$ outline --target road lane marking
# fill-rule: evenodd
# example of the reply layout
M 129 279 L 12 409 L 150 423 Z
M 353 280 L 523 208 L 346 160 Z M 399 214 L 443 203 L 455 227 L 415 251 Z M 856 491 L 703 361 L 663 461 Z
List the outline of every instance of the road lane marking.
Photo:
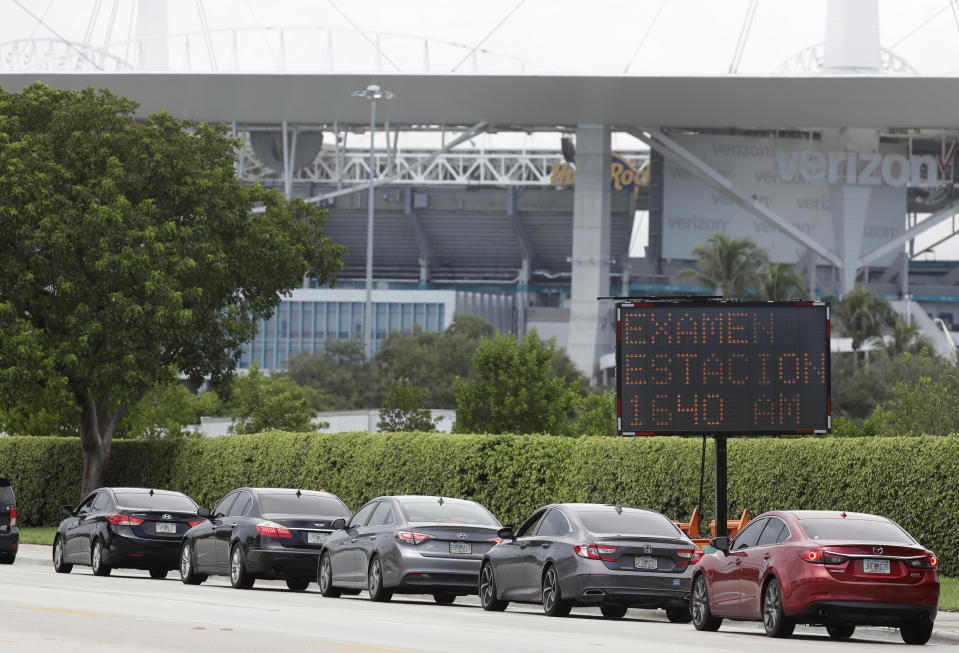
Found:
M 328 642 L 311 642 L 311 646 L 334 648 L 355 651 L 360 651 L 368 653 L 413 653 L 406 650 L 376 647 L 372 646 L 349 644 L 334 643 Z
M 96 617 L 104 617 L 121 618 L 120 615 L 111 614 L 89 611 L 58 608 L 38 607 L 20 606 L 24 609 L 33 611 L 46 612 L 58 614 L 62 614 L 75 616 Z

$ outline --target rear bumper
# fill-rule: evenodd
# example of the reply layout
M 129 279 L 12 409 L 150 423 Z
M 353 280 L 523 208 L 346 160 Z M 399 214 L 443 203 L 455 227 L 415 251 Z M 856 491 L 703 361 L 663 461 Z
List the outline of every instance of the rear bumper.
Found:
M 19 534 L 18 527 L 15 526 L 0 530 L 0 557 L 15 557 L 18 550 Z
M 797 622 L 817 625 L 827 625 L 835 623 L 880 626 L 897 626 L 903 623 L 916 622 L 933 622 L 937 615 L 937 608 L 913 604 L 892 603 L 865 601 L 822 601 L 810 604 L 798 615 L 794 617 Z
M 319 550 L 283 549 L 255 549 L 251 548 L 246 553 L 245 561 L 248 572 L 258 577 L 270 579 L 308 579 L 312 581 L 316 581 Z
M 414 593 L 451 592 L 459 595 L 478 594 L 479 571 L 483 560 L 479 557 L 459 558 L 436 556 L 423 556 L 412 547 L 396 546 L 393 552 L 384 559 L 384 584 L 399 593 Z
M 180 538 L 165 540 L 160 540 L 127 536 L 114 533 L 104 553 L 103 558 L 104 563 L 112 567 L 142 569 L 162 568 L 172 570 L 179 568 L 179 555 L 182 542 Z
M 584 605 L 593 605 L 611 603 L 650 608 L 681 607 L 688 605 L 691 583 L 690 577 L 652 577 L 648 575 L 638 578 L 636 574 L 620 574 L 612 573 L 607 575 L 587 574 L 567 577 L 562 584 L 563 596 Z

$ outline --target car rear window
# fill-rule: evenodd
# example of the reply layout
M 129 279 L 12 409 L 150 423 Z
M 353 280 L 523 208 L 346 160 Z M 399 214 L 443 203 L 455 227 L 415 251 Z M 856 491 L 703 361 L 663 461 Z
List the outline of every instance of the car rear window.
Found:
M 419 500 L 399 500 L 408 521 L 413 522 L 457 523 L 468 524 L 498 526 L 499 524 L 493 516 L 483 507 L 473 502 L 447 501 L 440 503 L 437 499 Z
M 15 498 L 14 493 L 12 487 L 8 484 L 0 484 L 0 504 L 11 505 L 15 505 Z
M 620 513 L 611 509 L 599 511 L 593 510 L 575 512 L 586 529 L 592 533 L 634 535 L 675 538 L 683 536 L 680 530 L 669 520 L 661 515 L 649 512 L 632 510 L 624 510 Z
M 331 496 L 302 494 L 298 496 L 294 493 L 272 493 L 270 494 L 259 494 L 259 500 L 262 513 L 281 514 L 302 514 L 349 518 L 352 514 L 339 499 Z
M 143 510 L 195 512 L 198 506 L 187 496 L 180 494 L 166 494 L 156 493 L 152 495 L 148 493 L 117 493 L 117 505 L 123 508 Z
M 800 520 L 800 524 L 810 538 L 816 540 L 842 540 L 888 542 L 909 544 L 913 542 L 899 526 L 891 522 L 883 521 L 847 518 L 843 519 L 835 518 L 811 518 Z

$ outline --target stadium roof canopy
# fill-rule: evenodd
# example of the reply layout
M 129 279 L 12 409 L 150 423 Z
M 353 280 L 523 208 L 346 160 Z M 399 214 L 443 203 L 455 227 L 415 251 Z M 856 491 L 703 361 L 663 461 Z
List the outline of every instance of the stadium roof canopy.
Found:
M 959 128 L 959 77 L 871 76 L 706 76 L 702 77 L 572 76 L 437 74 L 314 74 L 37 72 L 29 73 L 0 73 L 0 87 L 14 92 L 38 80 L 57 89 L 106 88 L 139 101 L 143 114 L 165 108 L 176 116 L 214 122 L 236 121 L 251 124 L 276 124 L 284 120 L 301 124 L 364 124 L 369 114 L 366 103 L 350 94 L 375 82 L 396 95 L 378 113 L 378 119 L 388 120 L 392 126 L 444 125 L 450 128 L 484 122 L 503 128 L 542 129 L 569 128 L 581 123 L 619 126 L 762 129 L 852 127 L 881 128 Z

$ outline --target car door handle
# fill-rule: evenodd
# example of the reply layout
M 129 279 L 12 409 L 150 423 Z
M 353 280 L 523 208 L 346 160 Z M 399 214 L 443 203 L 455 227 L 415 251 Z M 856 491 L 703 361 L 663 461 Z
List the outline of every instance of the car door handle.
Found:
M 771 558 L 771 554 L 770 553 L 766 553 L 763 555 L 763 559 L 766 560 L 770 559 Z
M 543 549 L 547 549 L 550 547 L 550 543 L 544 543 L 540 545 Z
M 349 541 L 352 543 L 355 543 L 357 540 L 357 538 L 353 538 Z

